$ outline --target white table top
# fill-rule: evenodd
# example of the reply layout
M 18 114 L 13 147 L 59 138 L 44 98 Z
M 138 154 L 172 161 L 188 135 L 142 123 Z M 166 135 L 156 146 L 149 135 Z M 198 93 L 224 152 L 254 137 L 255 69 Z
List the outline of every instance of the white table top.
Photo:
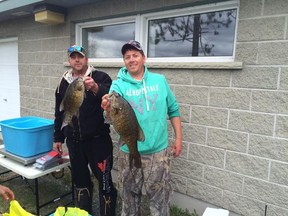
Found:
M 26 166 L 22 164 L 21 163 L 6 157 L 4 155 L 0 154 L 0 165 L 28 179 L 34 179 L 45 175 L 58 170 L 69 166 L 71 164 L 70 163 L 69 159 L 63 159 L 63 163 L 43 171 L 34 167 L 32 166 L 34 165 L 26 165 Z

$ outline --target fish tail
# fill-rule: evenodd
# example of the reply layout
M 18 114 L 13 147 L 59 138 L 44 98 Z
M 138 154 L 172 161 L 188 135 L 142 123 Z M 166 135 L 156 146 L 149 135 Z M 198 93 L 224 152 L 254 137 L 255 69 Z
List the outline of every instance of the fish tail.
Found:
M 141 159 L 141 157 L 139 153 L 137 154 L 130 154 L 129 157 L 130 169 L 132 169 L 132 165 L 133 165 L 137 168 L 141 168 L 142 164 Z
M 138 157 L 134 158 L 134 164 L 136 168 L 141 168 L 142 164 L 141 159 L 141 157 Z

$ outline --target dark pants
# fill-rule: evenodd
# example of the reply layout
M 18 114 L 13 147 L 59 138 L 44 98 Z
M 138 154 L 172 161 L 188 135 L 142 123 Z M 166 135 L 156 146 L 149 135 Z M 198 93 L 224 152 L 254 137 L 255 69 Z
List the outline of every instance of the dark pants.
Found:
M 79 140 L 78 138 L 67 139 L 66 143 L 68 148 L 72 172 L 72 177 L 76 188 L 79 192 L 83 191 L 86 193 L 82 195 L 91 197 L 91 204 L 85 199 L 83 197 L 83 202 L 86 202 L 82 205 L 88 205 L 88 207 L 82 206 L 80 198 L 78 196 L 78 203 L 80 203 L 79 207 L 84 209 L 91 213 L 92 205 L 92 200 L 93 184 L 91 178 L 90 171 L 88 165 L 89 163 L 91 170 L 98 181 L 99 188 L 100 207 L 101 215 L 114 215 L 113 213 L 109 213 L 109 207 L 112 212 L 115 212 L 115 209 L 117 192 L 113 185 L 111 171 L 113 164 L 113 146 L 111 138 L 108 134 L 107 136 L 95 137 L 83 140 Z M 101 203 L 103 203 L 102 199 L 106 200 L 106 198 L 111 199 L 109 206 L 101 206 Z M 77 201 L 77 193 L 76 195 L 76 203 Z M 85 190 L 88 192 L 87 194 Z

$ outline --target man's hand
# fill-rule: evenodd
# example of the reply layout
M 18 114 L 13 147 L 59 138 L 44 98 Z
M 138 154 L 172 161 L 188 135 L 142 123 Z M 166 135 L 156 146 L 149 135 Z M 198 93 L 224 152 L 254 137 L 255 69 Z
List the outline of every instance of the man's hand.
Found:
M 89 90 L 96 94 L 98 91 L 99 87 L 97 83 L 96 83 L 92 77 L 88 76 L 87 75 L 84 79 L 84 84 L 87 91 L 89 91 Z
M 109 94 L 105 94 L 102 98 L 102 101 L 101 106 L 106 112 L 110 113 L 110 107 Z
M 59 142 L 55 142 L 54 145 L 53 144 L 55 150 L 61 155 L 63 154 L 63 150 L 62 145 L 64 143 Z
M 9 189 L 9 188 L 2 185 L 0 185 L 0 194 L 4 199 L 5 200 L 11 200 L 15 199 L 15 197 L 13 191 Z
M 111 123 L 110 114 L 110 107 L 109 94 L 105 94 L 102 98 L 101 107 L 103 108 L 104 112 L 103 114 L 105 119 L 105 123 L 111 124 L 109 123 Z
M 178 157 L 182 152 L 182 139 L 175 139 L 175 140 L 172 146 L 171 153 L 173 154 L 174 158 Z

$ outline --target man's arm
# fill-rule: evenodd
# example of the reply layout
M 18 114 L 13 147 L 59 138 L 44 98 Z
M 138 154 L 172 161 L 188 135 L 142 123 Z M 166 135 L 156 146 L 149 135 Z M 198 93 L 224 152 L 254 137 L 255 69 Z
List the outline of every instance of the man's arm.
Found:
M 178 157 L 181 154 L 182 150 L 182 131 L 181 118 L 179 117 L 173 117 L 170 119 L 173 129 L 174 129 L 175 137 L 174 143 L 173 143 L 171 152 L 171 154 L 172 152 L 174 157 Z

